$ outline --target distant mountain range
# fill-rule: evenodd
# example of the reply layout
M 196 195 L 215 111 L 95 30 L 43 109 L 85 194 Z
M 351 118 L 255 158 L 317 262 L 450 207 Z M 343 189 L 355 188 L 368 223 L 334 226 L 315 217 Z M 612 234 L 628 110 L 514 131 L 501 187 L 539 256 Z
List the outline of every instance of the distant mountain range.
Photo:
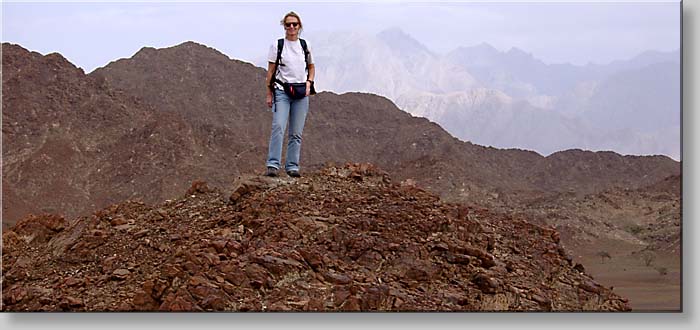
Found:
M 438 123 L 453 135 L 465 141 L 501 148 L 521 148 L 547 155 L 557 151 L 575 148 L 591 150 L 610 150 L 626 154 L 645 155 L 662 154 L 680 160 L 680 52 L 647 51 L 629 60 L 622 60 L 603 65 L 547 64 L 522 50 L 515 48 L 503 53 L 486 43 L 470 47 L 459 47 L 444 55 L 437 54 L 398 28 L 391 28 L 375 35 L 356 32 L 329 32 L 308 36 L 316 61 L 316 81 L 319 89 L 340 93 L 361 91 L 381 95 L 390 99 L 402 110 Z M 256 64 L 263 67 L 266 59 L 259 59 Z

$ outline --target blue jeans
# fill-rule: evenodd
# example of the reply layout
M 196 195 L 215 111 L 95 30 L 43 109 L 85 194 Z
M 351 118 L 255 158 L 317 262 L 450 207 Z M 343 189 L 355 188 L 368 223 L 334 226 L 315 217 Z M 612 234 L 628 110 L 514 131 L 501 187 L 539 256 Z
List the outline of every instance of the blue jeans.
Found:
M 283 134 L 289 121 L 289 125 L 287 151 L 285 169 L 286 171 L 299 170 L 299 162 L 302 137 L 302 133 L 309 107 L 309 96 L 296 100 L 290 99 L 283 91 L 276 89 L 274 91 L 273 116 L 268 158 L 266 163 L 267 167 L 280 168 L 282 151 L 284 136 Z

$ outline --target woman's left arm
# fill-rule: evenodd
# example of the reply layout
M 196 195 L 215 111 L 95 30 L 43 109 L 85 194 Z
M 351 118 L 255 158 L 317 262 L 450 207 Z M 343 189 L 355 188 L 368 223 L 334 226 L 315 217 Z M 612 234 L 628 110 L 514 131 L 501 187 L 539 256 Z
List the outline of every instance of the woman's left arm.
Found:
M 315 77 L 315 65 L 313 64 L 309 64 L 308 67 L 308 79 L 306 83 L 306 96 L 309 96 L 310 94 L 311 88 L 311 84 Z

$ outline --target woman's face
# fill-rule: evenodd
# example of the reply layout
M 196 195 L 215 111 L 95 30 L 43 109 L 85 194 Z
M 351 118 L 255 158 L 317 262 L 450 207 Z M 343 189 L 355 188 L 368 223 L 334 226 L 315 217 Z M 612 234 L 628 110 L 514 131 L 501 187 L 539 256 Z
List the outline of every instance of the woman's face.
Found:
M 300 24 L 299 20 L 295 17 L 291 16 L 289 16 L 285 18 L 284 26 L 286 33 L 287 36 L 297 36 L 300 28 Z

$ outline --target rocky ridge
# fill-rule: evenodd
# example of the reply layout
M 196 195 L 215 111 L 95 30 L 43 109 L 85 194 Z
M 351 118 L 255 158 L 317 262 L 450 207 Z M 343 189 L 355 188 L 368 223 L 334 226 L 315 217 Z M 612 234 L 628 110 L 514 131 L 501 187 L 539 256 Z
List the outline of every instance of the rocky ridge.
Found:
M 225 191 L 210 188 L 203 181 L 195 181 L 184 196 L 153 206 L 132 200 L 112 205 L 89 216 L 70 219 L 50 215 L 26 217 L 3 235 L 3 311 L 290 311 L 390 311 L 506 310 L 513 311 L 629 311 L 627 301 L 593 280 L 580 265 L 574 265 L 561 244 L 557 231 L 473 205 L 448 204 L 410 181 L 394 182 L 389 175 L 370 164 L 348 164 L 339 167 L 331 164 L 298 180 L 244 175 Z

